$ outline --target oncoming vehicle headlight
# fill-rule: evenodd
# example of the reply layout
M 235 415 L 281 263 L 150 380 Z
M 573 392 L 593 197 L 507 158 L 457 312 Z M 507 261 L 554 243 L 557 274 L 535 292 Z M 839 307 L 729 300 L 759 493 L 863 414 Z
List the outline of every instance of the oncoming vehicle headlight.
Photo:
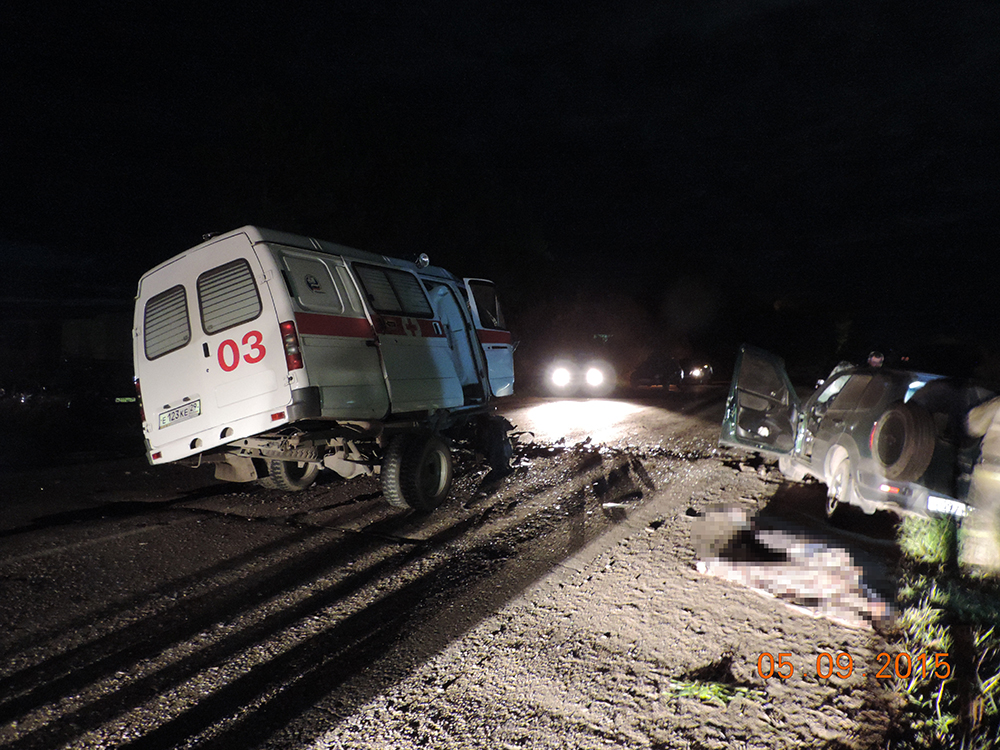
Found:
M 579 385 L 578 380 L 577 366 L 570 360 L 562 359 L 551 362 L 545 372 L 544 382 L 546 390 L 556 395 L 567 395 L 573 392 Z
M 615 387 L 616 376 L 613 368 L 608 362 L 601 360 L 593 360 L 584 366 L 584 395 L 591 396 L 608 396 Z
M 550 379 L 552 384 L 560 388 L 566 388 L 572 381 L 572 375 L 569 369 L 565 367 L 559 366 L 551 370 Z
M 590 366 L 586 371 L 585 378 L 587 385 L 593 388 L 600 387 L 605 382 L 605 375 L 598 367 Z

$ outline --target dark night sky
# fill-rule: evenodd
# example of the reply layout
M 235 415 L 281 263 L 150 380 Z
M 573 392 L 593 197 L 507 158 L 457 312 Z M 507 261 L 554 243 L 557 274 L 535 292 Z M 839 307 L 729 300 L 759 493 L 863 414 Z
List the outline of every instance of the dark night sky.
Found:
M 756 319 L 747 310 L 801 311 L 802 320 L 852 318 L 855 336 L 892 344 L 948 334 L 994 335 L 998 235 L 1000 4 L 978 0 L 957 4 L 864 0 L 714 0 L 571 5 L 548 2 L 494 5 L 492 10 L 448 0 L 415 3 L 351 2 L 262 5 L 87 3 L 75 11 L 3 8 L 0 237 L 8 263 L 18 248 L 51 248 L 89 259 L 86 269 L 132 288 L 142 270 L 197 242 L 202 234 L 253 222 L 398 255 L 423 250 L 459 272 L 488 273 L 519 285 L 525 273 L 552 279 L 551 286 L 614 287 L 657 305 L 659 292 L 691 287 L 725 303 L 707 305 L 715 329 Z

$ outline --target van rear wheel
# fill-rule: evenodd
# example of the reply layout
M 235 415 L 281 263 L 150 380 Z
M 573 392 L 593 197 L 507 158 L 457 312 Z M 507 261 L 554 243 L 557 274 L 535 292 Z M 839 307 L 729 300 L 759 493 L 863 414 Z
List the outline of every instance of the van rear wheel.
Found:
M 287 491 L 299 491 L 304 490 L 313 485 L 318 475 L 320 468 L 318 463 L 287 461 L 272 459 L 267 461 L 268 476 L 260 480 L 261 485 L 270 489 L 277 489 Z
M 395 437 L 390 443 L 383 461 L 381 472 L 383 494 L 390 505 L 399 508 L 410 508 L 425 512 L 432 511 L 440 505 L 449 492 L 452 480 L 452 459 L 450 449 L 441 437 L 432 433 L 405 433 Z

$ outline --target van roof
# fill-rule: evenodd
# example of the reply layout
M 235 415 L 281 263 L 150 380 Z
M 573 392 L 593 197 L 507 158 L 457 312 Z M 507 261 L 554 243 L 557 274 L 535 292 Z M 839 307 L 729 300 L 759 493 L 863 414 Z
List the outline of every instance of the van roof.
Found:
M 444 268 L 433 266 L 418 268 L 414 261 L 401 259 L 357 249 L 331 242 L 280 231 L 249 225 L 228 232 L 211 236 L 201 243 L 163 262 L 146 272 L 145 277 L 170 264 L 180 258 L 199 251 L 224 239 L 243 234 L 254 244 L 269 242 L 291 247 L 319 252 L 365 261 L 398 267 L 417 272 L 421 275 L 450 279 L 457 278 Z

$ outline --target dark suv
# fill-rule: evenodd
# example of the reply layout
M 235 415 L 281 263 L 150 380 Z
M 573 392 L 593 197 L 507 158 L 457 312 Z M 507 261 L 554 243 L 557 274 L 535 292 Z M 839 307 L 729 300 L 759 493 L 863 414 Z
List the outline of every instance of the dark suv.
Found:
M 748 448 L 777 457 L 782 474 L 799 482 L 810 475 L 828 485 L 827 513 L 832 516 L 842 504 L 856 505 L 869 514 L 881 509 L 930 515 L 965 516 L 969 510 L 965 502 L 971 470 L 979 451 L 979 440 L 967 437 L 964 418 L 971 407 L 993 396 L 988 390 L 938 375 L 869 366 L 839 365 L 803 403 L 787 377 L 782 359 L 746 344 L 739 353 L 725 412 L 720 444 Z

